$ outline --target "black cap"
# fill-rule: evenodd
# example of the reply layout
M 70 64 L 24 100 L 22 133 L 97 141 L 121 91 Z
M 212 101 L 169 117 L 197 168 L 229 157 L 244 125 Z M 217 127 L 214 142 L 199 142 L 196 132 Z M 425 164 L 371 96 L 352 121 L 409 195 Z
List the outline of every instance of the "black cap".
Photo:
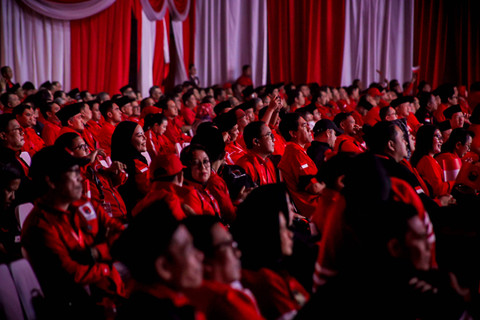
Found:
M 79 89 L 77 88 L 75 88 L 71 90 L 66 94 L 73 99 L 77 100 L 80 99 L 79 93 L 80 93 Z
M 340 123 L 345 120 L 350 116 L 352 115 L 352 112 L 340 112 L 335 116 L 333 121 L 337 127 L 340 126 Z
M 456 104 L 458 105 L 453 105 L 443 111 L 443 115 L 444 115 L 446 119 L 451 119 L 453 115 L 454 114 L 459 112 L 462 113 L 462 109 L 461 109 L 460 105 Z
M 322 119 L 318 121 L 317 121 L 313 129 L 313 130 L 314 135 L 316 135 L 327 130 L 328 129 L 333 129 L 336 133 L 336 135 L 339 135 L 344 133 L 343 130 L 339 129 L 336 124 L 332 121 L 328 119 Z
M 57 176 L 62 173 L 66 172 L 74 166 L 76 165 L 83 166 L 89 163 L 89 159 L 83 158 L 77 158 L 73 156 L 64 149 L 57 146 L 47 146 L 36 153 L 32 159 L 32 164 L 29 171 L 29 174 L 33 181 L 40 181 L 47 176 Z
M 125 105 L 134 101 L 136 100 L 127 96 L 123 96 L 119 98 L 114 100 L 115 105 L 116 104 L 121 108 Z
M 250 96 L 251 95 L 255 92 L 253 88 L 253 86 L 247 86 L 242 92 L 243 96 L 246 97 Z
M 402 96 L 395 99 L 389 104 L 394 108 L 395 108 L 400 105 L 404 103 L 413 103 L 414 101 L 413 97 L 407 96 Z
M 56 115 L 62 123 L 64 123 L 77 114 L 79 114 L 84 103 L 83 102 L 81 103 L 77 103 L 66 105 L 56 113 Z
M 253 101 L 248 101 L 246 102 L 245 102 L 237 106 L 237 108 L 239 108 L 243 110 L 244 111 L 249 110 L 247 109 L 252 109 L 254 108 L 254 104 Z
M 215 104 L 214 111 L 216 115 L 217 113 L 217 115 L 221 114 L 224 109 L 231 108 L 232 106 L 229 100 L 226 100 L 221 102 L 216 105 Z
M 451 125 L 449 120 L 445 120 L 445 121 L 440 122 L 438 125 L 439 130 L 443 132 L 443 131 L 447 131 L 447 130 L 451 129 Z
M 237 120 L 235 114 L 232 112 L 227 112 L 219 115 L 213 119 L 214 124 L 217 126 L 220 132 L 226 132 L 230 130 L 237 124 Z

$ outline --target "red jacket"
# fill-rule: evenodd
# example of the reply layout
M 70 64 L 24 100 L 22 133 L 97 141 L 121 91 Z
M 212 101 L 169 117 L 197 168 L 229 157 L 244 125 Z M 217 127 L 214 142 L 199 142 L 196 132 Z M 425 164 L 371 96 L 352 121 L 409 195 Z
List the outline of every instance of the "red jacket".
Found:
M 351 136 L 346 134 L 342 134 L 337 137 L 334 147 L 334 151 L 338 153 L 339 152 L 351 152 L 357 154 L 364 152 L 366 149 L 358 140 Z
M 309 294 L 297 280 L 285 272 L 276 272 L 270 269 L 264 268 L 255 271 L 251 270 L 242 270 L 242 282 L 244 286 L 252 291 L 257 300 L 261 312 L 264 317 L 268 319 L 277 319 L 286 314 L 293 313 L 301 308 L 310 298 Z
M 37 134 L 33 128 L 24 128 L 24 138 L 25 142 L 22 148 L 22 151 L 25 151 L 29 153 L 32 158 L 34 156 L 33 155 L 44 147 L 45 147 L 45 143 L 41 137 Z
M 44 141 L 46 146 L 48 146 L 53 145 L 55 141 L 58 137 L 61 130 L 61 126 L 57 125 L 57 124 L 47 120 L 44 123 L 44 127 L 42 131 L 42 138 Z
M 249 149 L 246 154 L 240 158 L 237 162 L 237 166 L 238 165 L 245 169 L 246 173 L 249 174 L 253 181 L 258 185 L 263 185 L 277 182 L 276 171 L 275 167 L 272 162 L 268 156 L 265 160 Z
M 123 295 L 123 284 L 117 271 L 112 265 L 112 260 L 109 253 L 109 247 L 116 239 L 124 228 L 122 224 L 108 216 L 100 206 L 94 208 L 90 202 L 78 201 L 76 205 L 71 204 L 68 211 L 62 211 L 52 207 L 41 198 L 35 204 L 34 208 L 25 221 L 22 231 L 22 242 L 31 263 L 46 295 L 65 296 L 67 300 L 70 295 L 75 296 L 75 292 L 83 290 L 86 285 L 95 287 L 111 294 Z M 95 261 L 90 257 L 89 248 L 96 248 L 101 256 Z
M 285 148 L 285 152 L 280 161 L 278 167 L 295 204 L 300 214 L 309 217 L 311 216 L 317 207 L 320 195 L 310 194 L 300 187 L 301 181 L 299 180 L 311 177 L 314 178 L 318 171 L 316 166 L 312 159 L 308 156 L 304 148 L 297 144 L 290 141 Z
M 190 192 L 194 191 L 196 193 L 196 197 L 190 200 L 195 200 L 194 207 L 191 208 L 198 214 L 215 215 L 221 218 L 221 214 L 219 205 L 217 201 L 213 196 L 208 189 L 204 187 L 200 184 L 190 180 L 185 180 L 184 185 L 188 190 Z
M 433 157 L 426 155 L 421 158 L 416 167 L 420 175 L 430 186 L 432 191 L 430 196 L 433 198 L 448 194 L 450 194 L 455 181 L 451 181 L 445 182 L 443 179 L 443 171 L 441 167 L 438 163 Z
M 116 127 L 106 121 L 103 124 L 98 136 L 98 140 L 100 147 L 104 150 L 108 157 L 111 155 L 111 141 L 113 133 Z
M 229 165 L 234 165 L 242 156 L 246 154 L 246 151 L 241 146 L 238 142 L 234 141 L 225 145 L 225 150 L 226 156 L 225 154 L 226 163 Z
M 216 173 L 217 172 L 212 171 L 206 188 L 209 192 L 215 199 L 218 203 L 222 217 L 224 221 L 231 224 L 235 220 L 236 214 L 236 210 L 232 202 L 227 185 L 224 179 Z
M 248 295 L 241 291 L 233 288 L 229 285 L 214 281 L 204 280 L 201 287 L 194 289 L 190 289 L 186 291 L 186 295 L 190 300 L 191 304 L 204 313 L 208 319 L 216 320 L 217 319 L 221 320 L 228 319 L 234 320 L 255 319 L 264 319 L 259 313 L 255 302 Z

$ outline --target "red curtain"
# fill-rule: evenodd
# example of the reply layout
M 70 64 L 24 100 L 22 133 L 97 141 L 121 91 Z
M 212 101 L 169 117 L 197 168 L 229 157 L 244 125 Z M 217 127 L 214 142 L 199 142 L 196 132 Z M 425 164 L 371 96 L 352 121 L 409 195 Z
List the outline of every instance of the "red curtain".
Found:
M 111 7 L 94 16 L 80 20 L 71 21 L 71 70 L 72 78 L 71 87 L 96 93 L 103 91 L 113 94 L 119 93 L 119 88 L 127 84 L 129 79 L 130 42 L 131 36 L 131 19 L 134 0 L 117 0 Z
M 183 39 L 184 59 L 185 67 L 188 74 L 188 68 L 189 64 L 194 63 L 195 26 L 195 0 L 191 0 L 190 11 L 187 17 L 183 22 Z M 178 0 L 174 2 L 178 3 Z M 177 7 L 179 10 L 181 8 Z
M 419 79 L 431 83 L 434 88 L 443 83 L 448 82 L 470 86 L 472 82 L 480 80 L 480 21 L 477 16 L 480 9 L 478 2 L 474 0 L 468 1 L 428 0 L 415 0 L 415 23 L 414 56 L 415 64 L 420 66 Z
M 166 64 L 164 60 L 164 41 L 171 42 L 169 41 L 170 27 L 170 19 L 168 9 L 164 17 L 167 30 L 167 39 L 164 38 L 164 28 L 163 21 L 156 21 L 156 33 L 155 46 L 153 66 L 153 84 L 164 88 L 164 80 L 168 74 L 169 68 L 169 64 Z
M 269 62 L 271 83 L 282 81 L 298 83 L 315 82 L 337 86 L 340 85 L 343 56 L 344 34 L 345 0 L 267 0 L 268 9 L 267 18 L 268 22 Z

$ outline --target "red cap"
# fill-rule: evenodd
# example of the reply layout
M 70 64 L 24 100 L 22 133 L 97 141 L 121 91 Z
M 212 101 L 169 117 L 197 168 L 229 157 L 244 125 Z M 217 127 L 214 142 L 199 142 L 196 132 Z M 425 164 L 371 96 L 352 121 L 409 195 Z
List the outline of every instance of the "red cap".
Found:
M 160 154 L 155 157 L 150 165 L 151 180 L 162 177 L 171 176 L 178 174 L 186 166 L 183 166 L 180 160 L 177 155 L 169 153 L 171 154 Z
M 378 88 L 370 88 L 369 90 L 368 88 L 367 94 L 373 97 L 381 96 L 382 95 L 379 90 Z

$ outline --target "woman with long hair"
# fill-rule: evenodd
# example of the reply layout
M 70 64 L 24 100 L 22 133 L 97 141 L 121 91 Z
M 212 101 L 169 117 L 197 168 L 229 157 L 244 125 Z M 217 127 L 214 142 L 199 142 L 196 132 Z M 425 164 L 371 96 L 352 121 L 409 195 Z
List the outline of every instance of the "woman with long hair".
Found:
M 430 194 L 433 199 L 441 196 L 450 194 L 454 183 L 453 181 L 446 181 L 443 177 L 443 169 L 434 157 L 441 152 L 443 141 L 442 135 L 439 129 L 433 125 L 423 125 L 418 130 L 416 137 L 416 143 L 415 150 L 410 160 L 413 167 L 415 167 L 420 175 L 428 185 L 430 190 Z

